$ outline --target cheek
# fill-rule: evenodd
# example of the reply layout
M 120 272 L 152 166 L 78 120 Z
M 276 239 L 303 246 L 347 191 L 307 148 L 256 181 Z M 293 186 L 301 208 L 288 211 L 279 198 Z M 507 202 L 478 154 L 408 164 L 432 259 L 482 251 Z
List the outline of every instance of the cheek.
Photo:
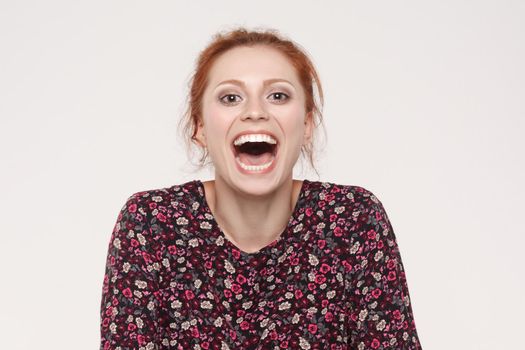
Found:
M 301 139 L 303 135 L 305 126 L 304 121 L 305 121 L 304 108 L 299 106 L 292 108 L 284 114 L 283 113 L 281 119 L 280 117 L 280 122 L 289 139 Z
M 225 110 L 219 107 L 215 106 L 210 106 L 203 111 L 203 116 L 204 122 L 207 126 L 207 131 L 214 134 L 218 131 L 222 130 L 226 130 L 232 122 L 232 118 L 230 114 L 225 112 Z

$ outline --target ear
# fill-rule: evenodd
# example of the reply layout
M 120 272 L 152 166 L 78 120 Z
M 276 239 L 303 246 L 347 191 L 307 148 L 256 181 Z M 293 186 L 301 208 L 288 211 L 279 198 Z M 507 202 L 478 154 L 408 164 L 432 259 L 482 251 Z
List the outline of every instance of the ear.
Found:
M 200 120 L 197 125 L 197 128 L 195 137 L 198 143 L 204 148 L 206 148 L 207 147 L 206 142 L 206 140 L 204 132 L 204 125 L 202 121 L 203 120 Z
M 310 143 L 312 138 L 314 126 L 313 117 L 313 111 L 311 111 L 306 114 L 304 123 L 305 125 L 304 140 L 304 144 L 306 144 Z

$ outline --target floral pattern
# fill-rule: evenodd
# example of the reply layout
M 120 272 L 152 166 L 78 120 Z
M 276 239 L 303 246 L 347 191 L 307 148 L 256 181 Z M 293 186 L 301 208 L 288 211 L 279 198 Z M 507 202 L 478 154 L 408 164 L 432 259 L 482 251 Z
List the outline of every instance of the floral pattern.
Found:
M 214 218 L 205 198 L 203 182 L 195 180 L 170 187 L 138 192 L 130 196 L 120 211 L 110 239 L 101 302 L 101 349 L 333 349 L 421 349 L 415 324 L 403 265 L 393 229 L 382 204 L 374 194 L 360 186 L 337 184 L 304 179 L 295 208 L 287 226 L 278 239 L 254 253 L 243 252 L 225 237 Z

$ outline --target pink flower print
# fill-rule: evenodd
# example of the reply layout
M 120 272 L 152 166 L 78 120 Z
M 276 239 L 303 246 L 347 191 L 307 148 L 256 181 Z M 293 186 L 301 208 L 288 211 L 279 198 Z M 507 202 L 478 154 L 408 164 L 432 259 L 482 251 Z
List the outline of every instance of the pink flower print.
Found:
M 309 324 L 308 327 L 308 331 L 313 334 L 315 334 L 316 333 L 318 328 L 316 324 Z
M 187 300 L 190 300 L 194 298 L 195 297 L 194 293 L 190 290 L 185 290 L 185 296 Z
M 319 240 L 318 239 L 317 244 L 320 249 L 323 249 L 326 245 L 326 240 Z
M 344 265 L 345 271 L 346 272 L 348 272 L 352 270 L 352 265 L 345 260 L 343 260 L 342 263 L 343 267 Z
M 390 259 L 387 263 L 387 265 L 386 265 L 389 270 L 394 269 L 396 265 L 396 261 L 394 259 Z
M 334 318 L 333 314 L 332 313 L 328 311 L 325 315 L 325 320 L 328 322 L 332 322 Z
M 375 230 L 372 229 L 368 231 L 367 236 L 368 234 L 368 239 L 372 240 L 375 239 L 376 235 L 377 234 Z
M 319 284 L 321 284 L 325 282 L 326 281 L 326 277 L 325 276 L 321 274 L 317 274 L 315 277 L 315 282 Z
M 297 290 L 294 292 L 295 296 L 296 299 L 300 299 L 303 295 L 303 294 L 301 290 Z
M 246 278 L 243 276 L 245 275 L 239 274 L 236 279 L 238 283 L 242 285 L 243 284 L 246 282 Z
M 232 255 L 233 255 L 235 259 L 239 259 L 240 257 L 240 251 L 236 249 L 232 249 Z
M 309 218 L 313 213 L 313 209 L 309 207 L 310 208 L 306 208 L 305 213 Z
M 331 214 L 329 217 L 329 221 L 332 222 L 334 222 L 337 218 L 337 214 Z
M 131 213 L 135 213 L 137 210 L 137 204 L 133 203 L 134 204 L 130 204 L 128 207 L 128 211 Z
M 246 321 L 242 321 L 240 325 L 241 329 L 244 330 L 248 330 L 249 328 L 249 323 Z
M 196 338 L 198 338 L 200 335 L 199 329 L 196 327 L 192 327 L 191 330 L 191 335 Z
M 374 350 L 375 349 L 379 348 L 380 344 L 379 340 L 375 338 L 374 338 L 372 342 L 371 341 L 371 346 Z
M 127 288 L 122 291 L 122 292 L 125 297 L 130 298 L 132 297 L 132 293 L 130 289 L 131 288 Z
M 129 323 L 128 326 L 128 331 L 133 331 L 138 327 L 133 323 Z
M 162 222 L 166 222 L 166 216 L 162 213 L 158 213 L 157 215 L 157 219 Z
M 111 316 L 113 312 L 113 308 L 114 307 L 110 306 L 106 309 L 105 314 L 107 316 Z
M 235 294 L 239 294 L 242 290 L 239 284 L 235 283 L 233 283 L 231 287 L 231 289 Z
M 135 248 L 139 246 L 139 243 L 136 239 L 132 238 L 131 241 L 131 246 Z
M 177 251 L 177 249 L 175 245 L 172 245 L 168 246 L 168 251 L 171 255 L 175 255 Z
M 144 260 L 147 264 L 152 263 L 151 257 L 150 254 L 146 253 L 147 252 L 142 252 L 142 256 Z
M 390 271 L 387 276 L 387 279 L 390 281 L 396 280 L 397 276 L 396 278 L 396 272 L 394 271 Z
M 344 230 L 338 226 L 334 229 L 334 235 L 337 237 L 341 237 L 344 232 Z
M 140 345 L 144 345 L 146 340 L 145 337 L 146 336 L 140 335 L 137 336 L 137 340 L 139 344 Z
M 320 271 L 324 274 L 325 274 L 331 270 L 329 269 L 331 269 L 329 265 L 325 263 L 322 263 L 320 269 Z
M 379 288 L 375 288 L 372 292 L 372 296 L 377 299 L 382 293 L 382 292 Z

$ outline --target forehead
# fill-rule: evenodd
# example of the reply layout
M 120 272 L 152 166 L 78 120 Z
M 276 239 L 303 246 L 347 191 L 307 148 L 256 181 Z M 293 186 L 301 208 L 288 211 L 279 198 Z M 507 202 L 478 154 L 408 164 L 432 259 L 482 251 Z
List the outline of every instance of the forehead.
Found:
M 278 78 L 285 79 L 291 82 L 295 88 L 300 88 L 300 82 L 295 69 L 286 56 L 277 50 L 267 46 L 258 45 L 251 47 L 242 46 L 234 48 L 227 51 L 218 57 L 212 66 L 208 75 L 209 83 L 212 87 L 224 80 L 231 79 L 237 79 L 242 80 L 249 84 L 268 79 Z

